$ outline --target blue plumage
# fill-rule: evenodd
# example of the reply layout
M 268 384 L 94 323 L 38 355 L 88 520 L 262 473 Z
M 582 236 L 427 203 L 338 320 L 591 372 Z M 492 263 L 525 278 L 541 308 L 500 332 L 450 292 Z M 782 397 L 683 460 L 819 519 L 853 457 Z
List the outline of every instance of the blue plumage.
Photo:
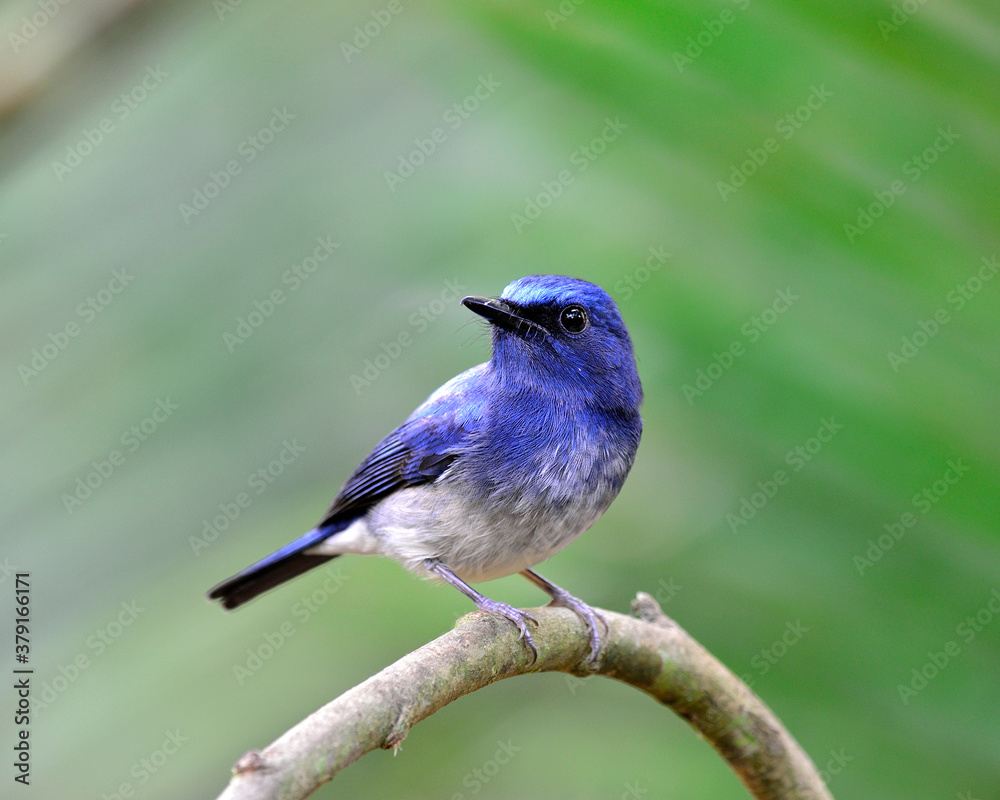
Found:
M 493 355 L 490 361 L 467 370 L 438 389 L 374 449 L 346 481 L 317 528 L 212 589 L 208 595 L 229 609 L 300 573 L 343 553 L 386 554 L 416 573 L 446 581 L 470 597 L 479 608 L 502 614 L 514 623 L 534 655 L 527 613 L 478 594 L 469 584 L 519 572 L 585 619 L 591 631 L 591 659 L 600 647 L 597 620 L 591 608 L 530 570 L 585 531 L 605 510 L 620 490 L 633 462 L 643 426 L 639 413 L 642 395 L 630 338 L 614 301 L 597 285 L 562 276 L 530 276 L 511 283 L 497 299 L 466 297 L 463 304 L 492 323 Z

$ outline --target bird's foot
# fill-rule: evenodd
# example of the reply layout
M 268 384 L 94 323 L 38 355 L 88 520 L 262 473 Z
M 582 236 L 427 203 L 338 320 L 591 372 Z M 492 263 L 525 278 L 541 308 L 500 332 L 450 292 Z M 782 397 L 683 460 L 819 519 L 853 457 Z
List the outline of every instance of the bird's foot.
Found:
M 606 620 L 586 603 L 565 591 L 553 585 L 552 600 L 549 606 L 560 606 L 570 609 L 582 619 L 588 628 L 590 641 L 590 652 L 587 662 L 588 666 L 596 663 L 600 645 L 600 634 L 598 628 L 598 620 L 603 626 L 606 634 L 608 630 L 608 626 Z
M 530 655 L 528 666 L 533 665 L 537 659 L 537 651 L 527 625 L 528 621 L 538 626 L 537 620 L 529 614 L 508 604 L 485 597 L 482 597 L 475 603 L 480 610 L 501 615 L 513 623 L 520 632 L 520 639 L 524 641 Z
M 479 593 L 460 578 L 450 569 L 434 558 L 427 558 L 422 565 L 432 574 L 437 576 L 456 588 L 473 601 L 478 609 L 501 615 L 516 625 L 520 633 L 520 639 L 524 641 L 530 654 L 529 666 L 533 665 L 537 659 L 537 650 L 527 626 L 528 621 L 538 626 L 537 620 L 526 612 L 501 602 L 490 599 Z

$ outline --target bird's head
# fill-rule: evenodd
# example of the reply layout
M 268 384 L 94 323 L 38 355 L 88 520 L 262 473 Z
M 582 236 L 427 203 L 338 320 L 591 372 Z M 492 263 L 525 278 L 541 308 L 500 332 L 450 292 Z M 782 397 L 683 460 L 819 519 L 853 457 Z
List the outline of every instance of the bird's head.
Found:
M 531 275 L 509 283 L 499 298 L 467 297 L 462 300 L 464 305 L 491 322 L 494 349 L 492 363 L 502 381 L 511 381 L 534 390 L 575 392 L 577 398 L 607 409 L 637 409 L 642 400 L 642 391 L 636 369 L 631 338 L 614 301 L 600 286 L 575 278 L 550 275 Z

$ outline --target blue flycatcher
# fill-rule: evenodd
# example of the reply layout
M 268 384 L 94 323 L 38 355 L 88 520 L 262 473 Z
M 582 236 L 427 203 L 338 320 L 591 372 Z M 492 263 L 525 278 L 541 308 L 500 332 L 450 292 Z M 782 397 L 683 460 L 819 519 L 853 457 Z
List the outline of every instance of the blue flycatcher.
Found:
M 446 382 L 378 445 L 347 479 L 319 524 L 304 535 L 211 589 L 208 596 L 230 609 L 287 580 L 344 553 L 388 555 L 416 574 L 445 581 L 469 597 L 480 610 L 501 614 L 517 626 L 534 662 L 537 654 L 527 623 L 538 623 L 528 613 L 480 594 L 469 584 L 520 573 L 552 597 L 552 604 L 568 607 L 583 619 L 590 633 L 590 661 L 596 660 L 600 644 L 597 615 L 588 605 L 530 569 L 566 546 L 596 521 L 619 493 L 634 461 L 643 426 L 639 411 L 642 395 L 630 337 L 613 299 L 597 285 L 569 277 L 532 275 L 512 282 L 499 298 L 465 297 L 462 304 L 491 323 L 493 357 Z

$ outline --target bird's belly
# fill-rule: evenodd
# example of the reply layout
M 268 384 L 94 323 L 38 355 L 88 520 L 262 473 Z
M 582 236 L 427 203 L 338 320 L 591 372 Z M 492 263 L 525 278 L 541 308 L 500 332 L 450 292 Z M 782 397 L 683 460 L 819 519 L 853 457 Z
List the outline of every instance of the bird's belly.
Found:
M 487 500 L 471 500 L 454 485 L 446 481 L 434 485 L 404 489 L 385 499 L 369 512 L 368 528 L 379 541 L 379 551 L 393 558 L 415 573 L 426 575 L 425 559 L 437 559 L 467 582 L 487 581 L 518 572 L 541 562 L 570 543 L 599 517 L 611 500 L 598 492 L 582 496 L 570 503 L 552 504 L 548 502 L 531 503 L 510 493 L 499 499 L 495 496 Z

